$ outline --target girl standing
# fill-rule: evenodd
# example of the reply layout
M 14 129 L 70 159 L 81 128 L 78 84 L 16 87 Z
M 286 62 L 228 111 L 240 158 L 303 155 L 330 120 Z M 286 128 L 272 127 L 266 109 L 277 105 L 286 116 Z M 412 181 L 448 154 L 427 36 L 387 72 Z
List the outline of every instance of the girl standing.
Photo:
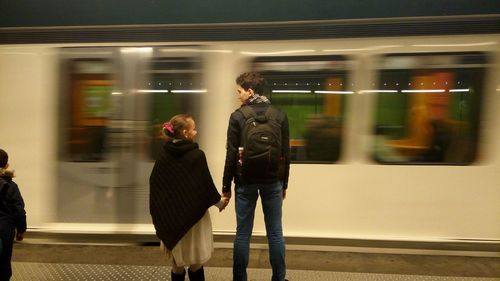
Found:
M 164 124 L 163 129 L 168 138 L 156 161 L 150 177 L 150 211 L 157 235 L 161 241 L 161 246 L 168 258 L 172 260 L 172 269 L 171 276 L 173 281 L 185 279 L 185 267 L 189 267 L 188 274 L 190 280 L 205 280 L 203 266 L 211 257 L 213 250 L 212 226 L 208 208 L 215 205 L 222 211 L 228 203 L 228 198 L 222 198 L 215 186 L 209 170 L 205 154 L 194 141 L 197 132 L 194 120 L 190 115 L 184 114 L 175 115 L 169 122 Z

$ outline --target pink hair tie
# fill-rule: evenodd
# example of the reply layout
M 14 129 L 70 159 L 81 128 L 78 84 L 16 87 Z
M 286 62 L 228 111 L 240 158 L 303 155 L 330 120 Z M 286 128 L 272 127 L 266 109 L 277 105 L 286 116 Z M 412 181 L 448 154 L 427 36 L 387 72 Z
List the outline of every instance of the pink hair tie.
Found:
M 172 124 L 169 122 L 167 122 L 163 124 L 163 129 L 167 131 L 171 134 L 174 134 L 174 130 Z

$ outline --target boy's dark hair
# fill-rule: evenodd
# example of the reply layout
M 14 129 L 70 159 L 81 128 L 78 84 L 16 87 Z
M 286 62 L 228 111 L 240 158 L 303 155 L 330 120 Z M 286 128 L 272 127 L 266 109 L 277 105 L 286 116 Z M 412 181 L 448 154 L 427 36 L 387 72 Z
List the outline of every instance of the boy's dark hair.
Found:
M 264 85 L 265 83 L 264 78 L 262 78 L 260 74 L 255 72 L 246 72 L 237 77 L 236 80 L 237 85 L 241 86 L 244 90 L 249 91 L 247 90 L 252 89 L 256 94 L 261 95 L 263 94 Z
M 6 152 L 2 149 L 0 149 L 0 168 L 3 168 L 7 165 L 8 161 L 8 156 L 7 152 Z

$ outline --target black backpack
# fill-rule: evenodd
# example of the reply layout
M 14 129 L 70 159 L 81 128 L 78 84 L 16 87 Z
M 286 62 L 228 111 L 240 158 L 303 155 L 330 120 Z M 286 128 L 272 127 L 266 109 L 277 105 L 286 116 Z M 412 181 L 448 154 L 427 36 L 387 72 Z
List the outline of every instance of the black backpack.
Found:
M 277 119 L 279 112 L 275 107 L 269 105 L 264 114 L 258 114 L 253 110 L 251 106 L 244 106 L 239 109 L 246 119 L 241 134 L 240 144 L 243 149 L 242 161 L 240 169 L 240 175 L 244 181 L 256 181 L 270 179 L 277 179 L 281 161 L 282 140 L 281 131 L 281 125 Z

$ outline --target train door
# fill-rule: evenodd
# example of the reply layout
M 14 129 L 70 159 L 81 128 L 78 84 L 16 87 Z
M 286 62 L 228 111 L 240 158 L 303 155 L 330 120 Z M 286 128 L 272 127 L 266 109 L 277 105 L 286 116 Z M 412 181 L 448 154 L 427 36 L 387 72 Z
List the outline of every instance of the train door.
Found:
M 131 47 L 127 48 L 69 48 L 61 50 L 61 76 L 59 149 L 57 222 L 66 223 L 101 223 L 150 224 L 149 205 L 149 176 L 157 152 L 161 147 L 164 140 L 160 133 L 161 124 L 173 115 L 182 112 L 190 112 L 196 117 L 199 111 L 198 104 L 199 96 L 203 91 L 199 81 L 199 59 L 192 54 L 186 55 L 170 48 Z

